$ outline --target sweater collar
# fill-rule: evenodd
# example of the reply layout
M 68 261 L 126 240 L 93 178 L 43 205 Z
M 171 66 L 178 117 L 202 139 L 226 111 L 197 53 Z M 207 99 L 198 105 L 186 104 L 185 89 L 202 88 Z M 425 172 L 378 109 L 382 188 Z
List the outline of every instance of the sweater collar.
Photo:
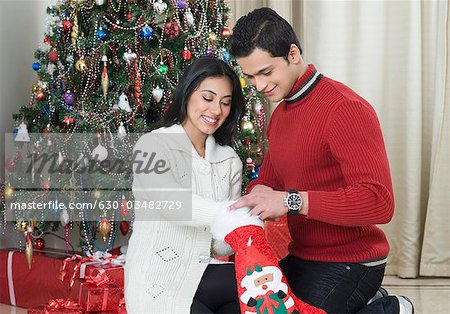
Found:
M 190 139 L 182 125 L 178 124 L 171 125 L 172 126 L 155 130 L 158 133 L 162 133 L 183 134 L 182 136 L 176 137 L 172 143 L 166 143 L 170 149 L 183 151 L 189 154 L 193 157 L 198 159 L 202 159 L 197 152 L 191 142 Z M 213 135 L 209 135 L 206 140 L 205 147 L 205 157 L 204 159 L 212 163 L 222 162 L 227 159 L 235 157 L 236 155 L 233 149 L 227 145 L 223 146 L 217 143 Z
M 310 64 L 305 72 L 299 79 L 295 84 L 292 89 L 288 95 L 284 100 L 287 105 L 298 102 L 311 92 L 323 76 L 324 75 L 318 72 L 313 64 Z

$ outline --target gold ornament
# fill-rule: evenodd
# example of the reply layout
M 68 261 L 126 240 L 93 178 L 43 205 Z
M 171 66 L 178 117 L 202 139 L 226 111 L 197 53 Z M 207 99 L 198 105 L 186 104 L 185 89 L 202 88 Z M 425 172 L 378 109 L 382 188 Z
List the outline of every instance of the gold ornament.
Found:
M 4 193 L 3 191 L 6 200 L 9 200 L 13 198 L 15 192 L 14 188 L 13 188 L 9 186 L 7 186 L 6 188 L 5 186 Z
M 99 224 L 98 229 L 98 230 L 102 236 L 104 241 L 106 242 L 107 236 L 110 233 L 111 229 L 111 223 L 105 218 L 103 218 Z
M 26 235 L 25 256 L 26 254 L 27 263 L 30 270 L 31 268 L 33 254 L 32 243 L 30 234 L 31 230 L 28 231 Z
M 76 62 L 75 67 L 75 69 L 80 72 L 84 72 L 87 68 L 86 62 L 85 61 L 83 57 L 82 57 Z
M 32 85 L 32 92 L 35 93 L 39 91 L 40 91 L 40 87 L 38 83 L 36 83 Z
M 231 36 L 231 32 L 229 28 L 228 27 L 224 27 L 221 31 L 221 36 L 226 37 L 224 38 L 229 38 Z
M 246 81 L 245 81 L 244 77 L 240 76 L 242 77 L 239 77 L 240 82 L 241 86 L 241 89 L 244 89 L 246 85 Z
M 217 36 L 214 32 L 210 32 L 209 35 L 209 40 L 212 45 L 215 45 L 216 44 Z
M 244 131 L 252 131 L 254 130 L 254 126 L 252 122 L 248 120 L 243 120 L 240 125 L 241 130 Z
M 16 228 L 18 231 L 23 232 L 27 231 L 28 224 L 29 223 L 22 218 L 19 218 L 16 222 Z
M 75 13 L 72 29 L 71 36 L 72 44 L 73 44 L 75 49 L 77 48 L 76 41 L 78 37 L 78 21 L 77 16 Z
M 103 93 L 104 98 L 106 98 L 108 91 L 109 84 L 109 80 L 107 68 L 107 62 L 108 60 L 106 56 L 105 55 L 102 57 L 102 61 L 104 62 L 102 74 L 101 79 L 101 85 Z

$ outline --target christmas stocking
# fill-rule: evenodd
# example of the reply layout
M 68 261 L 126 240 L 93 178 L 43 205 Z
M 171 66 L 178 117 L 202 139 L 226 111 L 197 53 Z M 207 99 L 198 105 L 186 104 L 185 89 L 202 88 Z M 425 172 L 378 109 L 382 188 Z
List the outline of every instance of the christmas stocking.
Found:
M 244 208 L 237 211 L 219 214 L 211 228 L 215 240 L 223 240 L 230 245 L 235 253 L 235 266 L 238 292 L 242 314 L 249 314 L 253 313 L 262 314 L 321 314 L 325 312 L 298 299 L 291 290 L 279 266 L 277 258 L 269 246 L 260 220 L 249 215 Z

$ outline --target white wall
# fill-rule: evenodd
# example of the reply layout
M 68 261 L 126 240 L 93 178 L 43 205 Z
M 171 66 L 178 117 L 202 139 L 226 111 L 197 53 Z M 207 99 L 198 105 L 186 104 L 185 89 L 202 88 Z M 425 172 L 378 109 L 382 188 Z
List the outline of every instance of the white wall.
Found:
M 0 177 L 4 177 L 4 133 L 11 133 L 15 126 L 12 118 L 12 114 L 17 112 L 22 105 L 28 104 L 31 92 L 31 86 L 37 79 L 36 73 L 32 70 L 31 66 L 34 61 L 34 52 L 38 47 L 43 38 L 44 33 L 46 29 L 46 7 L 50 4 L 50 0 L 0 0 L 0 117 L 0 130 L 1 134 L 0 139 Z

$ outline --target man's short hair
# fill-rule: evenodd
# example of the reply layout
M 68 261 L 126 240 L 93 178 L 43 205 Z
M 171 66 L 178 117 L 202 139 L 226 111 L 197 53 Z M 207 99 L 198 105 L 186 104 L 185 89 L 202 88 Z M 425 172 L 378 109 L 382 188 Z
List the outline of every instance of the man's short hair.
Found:
M 236 58 L 245 57 L 251 54 L 256 47 L 267 51 L 274 57 L 283 57 L 287 59 L 290 48 L 292 44 L 296 44 L 302 54 L 302 50 L 299 41 L 291 25 L 273 10 L 269 8 L 261 8 L 255 10 L 240 18 L 233 29 L 230 45 L 230 53 Z

